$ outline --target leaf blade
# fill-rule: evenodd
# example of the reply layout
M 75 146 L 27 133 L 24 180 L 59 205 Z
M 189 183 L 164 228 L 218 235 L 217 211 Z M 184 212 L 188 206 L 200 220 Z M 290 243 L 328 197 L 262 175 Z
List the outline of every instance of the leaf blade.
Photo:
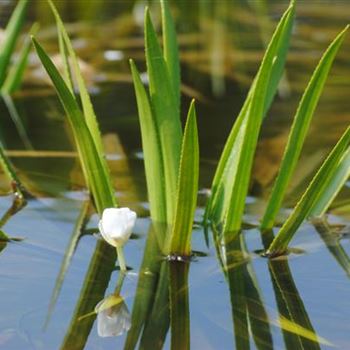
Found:
M 65 75 L 65 79 L 68 87 L 72 92 L 72 81 L 71 72 L 69 68 L 69 60 L 66 56 L 68 54 L 72 62 L 72 66 L 78 86 L 80 94 L 83 110 L 83 114 L 97 152 L 100 158 L 101 168 L 103 172 L 109 188 L 110 196 L 114 198 L 114 206 L 116 206 L 117 202 L 115 198 L 109 171 L 105 157 L 101 136 L 97 120 L 90 97 L 81 73 L 78 60 L 67 32 L 57 10 L 51 0 L 49 2 L 49 3 L 57 24 L 61 39 L 61 46 L 60 44 L 61 53 L 64 57 Z
M 168 253 L 189 256 L 191 253 L 191 240 L 192 228 L 197 199 L 199 168 L 199 156 L 198 135 L 194 102 L 193 100 L 189 109 L 188 116 L 183 139 L 180 164 L 179 178 L 177 190 L 177 194 L 175 218 L 170 238 Z
M 212 194 L 206 208 L 205 219 L 210 218 L 217 224 L 224 220 L 225 212 L 223 208 L 227 209 L 229 202 L 228 193 L 231 193 L 233 184 L 229 182 L 237 166 L 235 163 L 235 155 L 240 142 L 239 137 L 242 126 L 245 122 L 246 115 L 249 107 L 256 82 L 256 77 L 253 83 L 237 119 L 232 128 L 221 155 L 214 177 L 212 184 Z M 294 3 L 292 0 L 291 4 L 282 17 L 278 26 L 283 28 L 281 36 L 276 38 L 275 52 L 279 52 L 275 59 L 271 72 L 265 101 L 264 102 L 264 116 L 276 92 L 278 82 L 282 75 L 292 29 L 294 14 Z
M 332 64 L 340 46 L 343 40 L 348 27 L 346 27 L 333 41 L 329 46 L 322 57 L 313 74 L 299 104 L 291 129 L 288 140 L 278 173 L 273 189 L 269 198 L 268 203 L 261 225 L 262 230 L 268 230 L 272 228 L 277 214 L 281 207 L 282 203 L 288 184 L 297 164 L 312 118 Z
M 163 33 L 163 43 L 164 59 L 167 66 L 175 97 L 175 103 L 180 107 L 180 64 L 177 40 L 174 22 L 170 12 L 169 6 L 169 2 L 166 0 L 161 0 L 162 23 Z
M 348 127 L 341 138 L 330 153 L 314 177 L 306 190 L 283 226 L 278 233 L 268 249 L 267 254 L 270 255 L 276 255 L 284 253 L 286 250 L 290 241 L 305 218 L 309 216 L 312 209 L 315 204 L 321 196 L 323 191 L 327 190 L 327 186 L 330 184 L 338 165 L 340 159 L 341 159 L 350 143 L 350 127 Z
M 286 34 L 288 38 L 290 34 L 290 24 L 293 18 L 294 12 L 294 7 L 292 4 L 288 9 L 283 16 L 275 31 L 267 49 L 255 80 L 251 94 L 251 101 L 246 112 L 246 125 L 240 130 L 242 133 L 242 138 L 238 147 L 238 156 L 236 162 L 237 166 L 235 171 L 232 189 L 228 195 L 229 201 L 227 205 L 226 217 L 224 223 L 224 232 L 234 236 L 239 232 L 241 225 L 245 202 L 246 197 L 248 190 L 250 175 L 256 146 L 261 124 L 265 111 L 264 109 L 267 102 L 267 98 L 270 96 L 268 92 L 271 75 L 276 57 L 279 53 L 281 38 Z
M 176 190 L 179 167 L 181 148 L 182 130 L 179 115 L 179 107 L 177 106 L 172 86 L 167 68 L 150 16 L 149 12 L 146 8 L 145 15 L 145 36 L 146 58 L 147 68 L 149 76 L 149 88 L 151 100 L 157 126 L 159 131 L 161 148 L 163 153 L 163 164 L 165 177 L 167 212 L 167 220 L 168 224 L 172 224 L 175 211 L 174 204 L 176 200 Z
M 164 180 L 165 178 L 158 130 L 157 129 L 157 125 L 154 119 L 149 98 L 143 85 L 138 71 L 134 62 L 130 59 L 130 63 L 137 103 L 138 107 L 141 131 L 142 142 L 148 194 L 152 219 L 156 222 L 166 222 L 166 210 L 165 185 Z
M 83 114 L 74 97 L 71 93 L 64 80 L 44 50 L 36 40 L 32 38 L 37 53 L 42 63 L 53 83 L 63 106 L 67 114 L 68 119 L 72 127 L 81 161 L 85 177 L 93 196 L 95 200 L 95 204 L 99 213 L 102 214 L 104 208 L 116 206 L 116 201 L 113 190 L 110 184 L 104 173 L 100 157 L 97 151 L 91 135 L 84 118 Z

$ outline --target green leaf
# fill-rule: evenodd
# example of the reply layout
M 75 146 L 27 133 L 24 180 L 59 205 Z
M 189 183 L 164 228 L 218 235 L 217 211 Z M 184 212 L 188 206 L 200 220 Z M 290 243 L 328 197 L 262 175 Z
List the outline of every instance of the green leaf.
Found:
M 290 7 L 283 16 L 272 38 L 259 69 L 251 95 L 251 100 L 246 110 L 245 121 L 242 125 L 238 135 L 238 141 L 237 154 L 235 158 L 235 162 L 236 166 L 233 173 L 229 174 L 233 179 L 233 184 L 231 192 L 229 194 L 229 205 L 226 212 L 226 216 L 224 224 L 224 232 L 233 236 L 238 233 L 241 227 L 242 218 L 250 179 L 250 175 L 261 123 L 265 112 L 264 108 L 269 95 L 268 92 L 270 79 L 276 57 L 280 54 L 278 51 L 281 37 L 287 33 L 287 37 L 289 37 L 290 29 L 290 22 L 293 17 L 293 7 Z
M 69 63 L 69 55 L 68 51 L 67 46 L 63 37 L 63 33 L 61 29 L 59 28 L 58 23 L 56 18 L 57 32 L 59 45 L 59 49 L 63 66 L 63 78 L 64 78 L 67 85 L 72 93 L 74 93 L 73 81 L 72 74 Z
M 10 68 L 3 85 L 1 88 L 1 93 L 6 94 L 11 94 L 15 91 L 19 89 L 21 85 L 24 72 L 27 65 L 29 53 L 32 46 L 30 38 L 26 38 L 22 48 L 19 54 L 19 58 Z M 35 23 L 32 27 L 30 31 L 31 34 L 34 35 L 36 34 L 39 28 L 39 24 Z
M 350 174 L 350 149 L 349 147 L 339 162 L 335 170 L 332 178 L 329 184 L 326 189 L 322 193 L 320 198 L 319 198 L 310 212 L 310 216 L 321 216 L 325 214 L 331 204 L 346 182 L 349 178 Z
M 280 230 L 268 249 L 267 254 L 274 256 L 275 255 L 283 254 L 286 250 L 290 241 L 303 221 L 310 216 L 311 211 L 317 204 L 332 183 L 334 176 L 337 171 L 339 162 L 349 147 L 350 139 L 350 128 L 349 126 L 343 135 L 322 165 L 290 215 Z
M 166 222 L 166 209 L 165 186 L 165 178 L 162 158 L 162 154 L 160 146 L 160 138 L 155 119 L 151 107 L 148 95 L 143 85 L 138 71 L 133 61 L 130 60 L 131 71 L 132 73 L 140 120 L 142 143 L 147 184 L 149 202 L 150 206 L 151 216 L 154 222 Z
M 167 207 L 167 223 L 172 224 L 175 213 L 176 190 L 181 149 L 182 132 L 179 111 L 168 69 L 152 23 L 150 17 L 149 12 L 146 8 L 145 17 L 145 35 L 146 57 L 147 68 L 149 77 L 149 85 L 150 97 L 157 127 L 159 131 L 165 179 L 165 191 Z
M 289 136 L 277 178 L 274 185 L 261 225 L 262 230 L 268 230 L 272 228 L 277 214 L 280 209 L 288 184 L 297 164 L 311 120 L 319 99 L 332 64 L 340 46 L 343 40 L 348 27 L 346 27 L 335 39 L 330 45 L 324 54 L 314 72 L 299 104 Z
M 162 17 L 163 39 L 163 43 L 164 59 L 167 66 L 174 93 L 177 106 L 180 108 L 180 64 L 177 40 L 174 22 L 169 9 L 169 4 L 167 0 L 161 0 Z
M 69 83 L 68 87 L 72 90 L 72 79 L 70 75 L 68 53 L 72 63 L 72 67 L 79 89 L 83 110 L 83 114 L 85 118 L 87 126 L 91 135 L 96 148 L 96 150 L 100 158 L 101 168 L 107 182 L 109 182 L 109 187 L 112 188 L 112 184 L 110 179 L 110 175 L 103 148 L 101 136 L 98 125 L 96 116 L 83 78 L 80 69 L 77 57 L 63 23 L 56 9 L 51 1 L 49 1 L 51 8 L 56 20 L 58 30 L 64 43 L 61 42 L 61 54 L 65 57 L 64 61 L 65 69 L 65 78 Z
M 242 134 L 246 126 L 247 114 L 249 110 L 258 77 L 258 74 L 254 81 L 236 121 L 227 140 L 217 168 L 215 174 L 212 185 L 212 194 L 206 209 L 205 219 L 209 218 L 216 224 L 222 223 L 227 212 L 230 202 L 230 195 L 232 192 L 234 175 L 237 170 L 238 165 L 237 156 L 242 143 Z M 265 97 L 263 102 L 264 108 L 262 117 L 264 116 L 276 92 L 278 83 L 282 75 L 293 24 L 294 12 L 294 3 L 293 1 L 282 17 L 274 35 L 268 48 L 269 55 L 274 57 L 270 75 L 267 77 L 268 81 L 268 87 L 265 92 Z
M 176 254 L 189 256 L 191 253 L 191 240 L 192 228 L 197 199 L 199 168 L 199 154 L 198 135 L 194 102 L 192 101 L 189 111 L 183 139 L 180 166 L 179 178 L 177 191 L 176 210 L 175 219 L 169 239 L 169 254 Z
M 6 76 L 6 72 L 9 66 L 10 60 L 15 48 L 16 42 L 19 36 L 24 20 L 24 18 L 29 0 L 20 0 L 17 5 L 7 25 L 5 32 L 5 39 L 0 49 L 0 86 L 2 86 L 5 80 Z
M 96 145 L 84 118 L 83 114 L 74 97 L 70 91 L 64 80 L 44 50 L 34 38 L 32 40 L 38 55 L 53 83 L 72 127 L 84 173 L 87 182 L 94 198 L 97 210 L 101 215 L 105 207 L 112 207 L 116 206 L 116 201 L 113 190 L 109 179 L 105 174 L 103 160 L 96 149 Z

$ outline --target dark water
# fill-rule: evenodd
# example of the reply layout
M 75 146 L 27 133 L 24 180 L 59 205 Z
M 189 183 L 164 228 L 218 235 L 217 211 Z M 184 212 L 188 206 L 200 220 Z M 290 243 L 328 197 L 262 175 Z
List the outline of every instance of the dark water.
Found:
M 137 25 L 137 17 L 142 8 L 134 7 L 134 18 L 130 15 L 133 2 L 87 2 L 60 2 L 62 14 L 67 21 L 78 53 L 85 63 L 84 69 L 99 120 L 120 204 L 136 210 L 139 216 L 132 239 L 124 248 L 130 270 L 121 284 L 113 250 L 95 236 L 98 219 L 88 207 L 87 212 L 91 217 L 82 230 L 76 230 L 77 221 L 88 199 L 69 127 L 53 91 L 33 54 L 22 90 L 11 99 L 0 101 L 0 126 L 1 138 L 21 178 L 33 197 L 23 209 L 7 221 L 2 228 L 10 236 L 24 238 L 1 246 L 0 259 L 0 349 L 131 349 L 135 347 L 145 349 L 171 348 L 184 350 L 189 343 L 192 349 L 313 349 L 350 348 L 349 330 L 350 260 L 348 200 L 349 184 L 339 196 L 328 219 L 332 226 L 304 224 L 292 242 L 293 251 L 287 258 L 270 261 L 258 255 L 264 245 L 257 229 L 246 229 L 239 240 L 216 248 L 211 239 L 208 249 L 201 227 L 194 227 L 192 249 L 198 253 L 191 263 L 167 262 L 159 253 L 157 229 L 150 226 L 136 107 L 127 62 L 128 57 L 135 57 L 140 67 L 144 65 L 141 27 Z M 201 148 L 201 189 L 209 186 L 220 152 L 262 55 L 265 39 L 286 4 L 280 1 L 262 8 L 263 2 L 238 3 L 225 1 L 201 2 L 180 1 L 174 4 L 181 50 L 183 85 L 183 109 L 186 110 L 192 94 L 197 98 Z M 246 223 L 253 224 L 258 222 L 273 180 L 298 100 L 323 50 L 348 20 L 349 6 L 348 2 L 300 1 L 285 82 L 264 126 L 256 158 L 250 197 L 247 201 Z M 333 68 L 313 122 L 308 139 L 286 202 L 286 212 L 303 191 L 308 180 L 349 122 L 349 73 L 350 41 L 346 39 Z M 100 337 L 94 308 L 99 302 L 120 287 L 125 304 L 132 317 L 130 331 L 117 337 Z M 39 39 L 54 55 L 57 49 L 55 33 L 46 8 L 38 2 L 30 10 L 31 19 L 39 17 L 44 24 Z M 0 184 L 4 196 L 0 200 L 0 213 L 6 213 L 12 202 L 7 181 L 1 175 Z M 126 310 L 120 302 L 110 309 L 110 319 Z M 197 221 L 203 214 L 205 197 L 200 194 Z M 169 292 L 177 302 L 169 307 Z M 158 2 L 153 2 L 155 16 Z M 173 324 L 169 324 L 171 308 Z M 346 228 L 339 233 L 339 225 Z M 186 331 L 189 324 L 190 336 Z

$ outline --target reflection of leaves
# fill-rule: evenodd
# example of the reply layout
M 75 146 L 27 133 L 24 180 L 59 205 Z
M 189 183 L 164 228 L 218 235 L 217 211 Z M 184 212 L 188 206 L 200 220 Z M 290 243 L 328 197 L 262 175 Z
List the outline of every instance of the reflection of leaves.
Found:
M 162 349 L 169 327 L 170 321 L 169 298 L 169 267 L 167 261 L 163 261 L 160 265 L 160 272 L 156 290 L 154 296 L 154 300 L 149 314 L 145 323 L 145 327 L 141 338 L 140 349 L 154 349 L 152 350 Z
M 164 226 L 155 224 L 151 226 L 145 246 L 144 255 L 140 271 L 138 283 L 132 311 L 132 325 L 128 333 L 124 349 L 134 349 L 140 337 L 143 328 L 146 333 L 150 334 L 150 330 L 145 330 L 152 322 L 152 316 L 161 322 L 160 326 L 166 328 L 165 335 L 169 326 L 169 317 L 164 313 L 164 321 L 161 317 L 163 314 L 156 314 L 155 311 L 160 309 L 162 311 L 161 307 L 165 299 L 168 303 L 168 297 L 164 298 L 164 294 L 168 292 L 167 281 L 167 273 L 161 271 L 161 261 L 164 233 Z M 154 331 L 160 330 L 156 328 Z
M 170 292 L 170 304 L 171 326 L 171 349 L 190 349 L 190 326 L 188 284 L 189 262 L 172 261 L 168 263 L 170 268 L 169 270 Z
M 107 287 L 114 268 L 116 258 L 114 249 L 102 241 L 98 241 L 87 272 L 84 281 L 76 307 L 70 324 L 62 345 L 61 350 L 75 349 L 76 350 L 84 348 L 92 327 L 96 317 L 80 317 L 88 314 L 94 309 L 96 305 L 104 296 L 105 291 Z
M 47 317 L 45 323 L 46 326 L 50 319 L 58 297 L 67 271 L 76 249 L 81 236 L 81 232 L 86 221 L 88 208 L 89 208 L 89 201 L 84 202 L 78 217 L 70 240 L 66 249 L 64 257 L 61 265 L 60 270 L 56 279 L 55 286 L 51 298 Z
M 320 346 L 318 342 L 318 337 L 314 330 L 302 300 L 299 295 L 298 291 L 292 277 L 287 260 L 269 260 L 269 269 L 272 279 L 274 290 L 281 321 L 280 323 L 283 333 L 286 349 L 290 350 L 305 349 L 320 349 Z M 287 319 L 290 323 L 285 322 Z M 290 326 L 294 323 L 294 327 Z M 300 330 L 304 330 L 301 334 Z M 313 337 L 309 336 L 313 333 Z M 305 336 L 307 334 L 307 339 Z
M 314 332 L 299 325 L 280 315 L 279 319 L 280 325 L 282 329 L 292 333 L 296 335 L 300 335 L 302 337 L 306 339 L 308 339 L 316 343 L 321 343 L 327 345 L 333 345 L 325 339 L 319 336 Z
M 329 251 L 338 263 L 343 269 L 346 273 L 349 278 L 350 276 L 350 259 L 347 253 L 340 243 L 338 237 L 339 233 L 335 234 L 334 229 L 330 226 L 325 217 L 319 218 L 312 218 L 312 222 L 316 230 L 319 234 L 321 238 L 324 242 Z
M 237 349 L 249 349 L 249 331 L 250 329 L 255 343 L 258 349 L 273 349 L 273 344 L 268 315 L 267 313 L 257 284 L 255 275 L 249 262 L 249 258 L 245 250 L 243 236 L 239 236 L 238 238 L 230 242 L 226 242 L 224 246 L 224 271 L 228 280 L 230 290 L 232 313 L 234 327 L 235 341 Z

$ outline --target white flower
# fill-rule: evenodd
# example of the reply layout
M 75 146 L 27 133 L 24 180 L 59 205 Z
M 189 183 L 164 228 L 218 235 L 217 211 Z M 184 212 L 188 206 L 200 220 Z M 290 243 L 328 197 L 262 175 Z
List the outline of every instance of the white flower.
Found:
M 121 335 L 129 330 L 131 326 L 131 317 L 128 309 L 125 303 L 122 298 L 118 295 L 110 295 L 97 304 L 95 308 L 95 312 L 97 313 L 97 331 L 99 336 L 102 337 L 118 336 Z
M 132 232 L 136 219 L 136 213 L 128 208 L 108 208 L 103 211 L 102 218 L 99 223 L 99 229 L 101 234 L 106 241 L 111 245 L 115 247 L 119 247 L 123 246 L 130 236 Z

